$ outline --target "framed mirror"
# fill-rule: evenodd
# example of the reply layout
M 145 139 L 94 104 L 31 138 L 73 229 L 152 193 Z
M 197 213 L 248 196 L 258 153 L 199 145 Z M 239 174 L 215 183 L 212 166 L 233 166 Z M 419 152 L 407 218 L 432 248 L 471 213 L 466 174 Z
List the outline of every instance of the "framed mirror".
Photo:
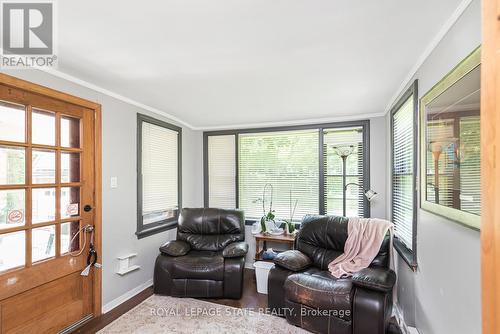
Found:
M 420 100 L 421 142 L 420 148 L 421 156 L 421 208 L 475 229 L 480 229 L 481 193 L 480 182 L 480 48 L 477 48 L 427 93 Z

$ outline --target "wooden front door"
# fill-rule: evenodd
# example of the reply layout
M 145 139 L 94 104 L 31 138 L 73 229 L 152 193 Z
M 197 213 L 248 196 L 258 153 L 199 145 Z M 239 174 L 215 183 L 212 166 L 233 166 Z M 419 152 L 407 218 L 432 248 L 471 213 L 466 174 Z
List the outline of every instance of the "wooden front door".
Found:
M 87 277 L 80 274 L 86 266 L 91 233 L 83 231 L 78 234 L 84 226 L 92 226 L 94 230 L 93 242 L 100 256 L 100 166 L 100 106 L 93 103 L 4 75 L 0 75 L 0 333 L 55 333 L 100 313 L 100 270 L 93 267 Z

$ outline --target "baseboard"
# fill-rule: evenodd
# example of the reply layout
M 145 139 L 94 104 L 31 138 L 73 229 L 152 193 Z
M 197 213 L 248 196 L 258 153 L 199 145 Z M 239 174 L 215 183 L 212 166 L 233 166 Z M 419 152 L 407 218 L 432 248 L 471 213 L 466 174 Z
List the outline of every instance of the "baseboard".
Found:
M 147 288 L 153 285 L 153 279 L 149 279 L 149 280 L 136 287 L 131 290 L 128 291 L 124 294 L 103 305 L 102 309 L 102 313 L 104 314 L 110 311 L 121 304 L 133 297 Z

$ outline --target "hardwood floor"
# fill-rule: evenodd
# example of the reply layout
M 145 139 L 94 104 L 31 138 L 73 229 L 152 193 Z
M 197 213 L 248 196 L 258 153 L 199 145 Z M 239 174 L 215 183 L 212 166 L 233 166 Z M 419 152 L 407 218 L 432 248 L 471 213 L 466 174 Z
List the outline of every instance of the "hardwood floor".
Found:
M 218 304 L 230 306 L 238 308 L 267 308 L 267 295 L 257 293 L 256 287 L 255 272 L 253 269 L 246 269 L 245 267 L 244 276 L 243 291 L 242 298 L 238 300 L 230 299 L 200 299 L 207 301 Z
M 245 269 L 244 274 L 244 286 L 242 298 L 238 300 L 226 299 L 200 299 L 218 304 L 241 308 L 263 308 L 267 307 L 267 295 L 257 293 L 256 286 L 255 274 L 253 269 Z M 132 298 L 103 315 L 90 321 L 72 333 L 95 333 L 109 324 L 139 304 L 153 294 L 153 288 L 149 287 Z M 394 317 L 391 321 L 390 327 L 387 333 L 394 334 L 401 334 L 402 332 L 396 324 Z
M 81 327 L 74 331 L 73 333 L 95 333 L 109 324 L 139 304 L 153 294 L 153 288 L 149 287 L 130 299 L 115 308 L 107 313 L 93 319 L 85 324 Z
M 267 295 L 257 293 L 256 288 L 256 284 L 254 270 L 250 269 L 245 269 L 244 274 L 244 288 L 242 298 L 238 300 L 226 299 L 201 299 L 203 300 L 219 304 L 240 308 L 263 308 L 267 307 Z M 153 294 L 153 288 L 149 287 L 117 307 L 105 314 L 92 320 L 73 332 L 74 333 L 95 333 L 109 324 L 139 304 Z

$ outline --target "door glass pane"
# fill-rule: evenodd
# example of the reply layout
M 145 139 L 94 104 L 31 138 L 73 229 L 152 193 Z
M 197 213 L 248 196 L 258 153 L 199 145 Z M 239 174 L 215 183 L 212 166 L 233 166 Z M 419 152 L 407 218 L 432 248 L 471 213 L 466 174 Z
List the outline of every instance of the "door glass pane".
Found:
M 2 271 L 18 267 L 24 266 L 25 262 L 25 231 L 18 231 L 20 232 L 9 233 L 0 235 L 0 271 Z
M 0 191 L 0 229 L 7 228 L 24 225 L 25 219 L 25 192 L 24 188 L 19 190 L 4 190 Z
M 51 225 L 33 229 L 32 232 L 32 262 L 38 261 L 53 257 L 55 256 L 55 226 Z
M 80 153 L 61 153 L 61 183 L 77 182 L 81 181 L 80 180 Z
M 77 216 L 79 215 L 80 189 L 78 187 L 62 187 L 61 190 L 61 219 Z
M 55 114 L 33 109 L 32 116 L 32 143 L 37 144 L 50 145 L 55 146 Z
M 19 106 L 2 102 L 0 102 L 0 140 L 20 142 L 25 142 L 25 116 L 26 114 L 24 106 Z
M 78 148 L 80 147 L 80 119 L 64 116 L 61 119 L 61 146 L 65 147 Z
M 75 237 L 80 227 L 79 220 L 74 222 L 70 222 L 61 224 L 61 255 L 69 252 L 74 252 L 79 250 L 79 236 Z
M 25 184 L 25 148 L 4 147 L 0 146 L 0 184 L 6 185 L 9 184 Z
M 55 183 L 55 173 L 56 175 L 55 166 L 55 152 L 51 151 L 33 150 L 32 155 L 32 162 L 33 160 L 32 169 L 32 184 L 51 184 Z
M 55 220 L 55 202 L 56 188 L 42 188 L 36 189 L 35 187 L 32 191 L 32 219 L 33 223 L 47 222 Z

